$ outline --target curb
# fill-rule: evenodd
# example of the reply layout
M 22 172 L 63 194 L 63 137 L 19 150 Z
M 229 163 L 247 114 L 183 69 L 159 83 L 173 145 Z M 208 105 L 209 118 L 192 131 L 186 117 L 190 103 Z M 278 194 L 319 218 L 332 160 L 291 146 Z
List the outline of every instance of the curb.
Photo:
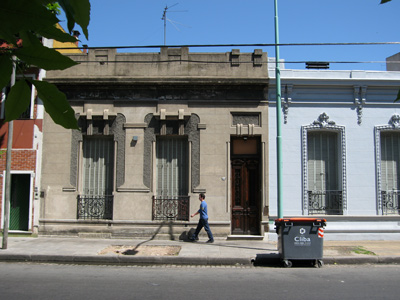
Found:
M 55 255 L 35 255 L 13 254 L 2 254 L 0 257 L 0 262 L 26 262 L 49 263 L 80 264 L 96 264 L 125 265 L 186 265 L 225 266 L 251 266 L 252 262 L 251 258 L 240 258 L 218 257 L 190 257 L 146 256 L 137 257 L 127 256 L 77 256 Z
M 192 265 L 215 266 L 253 266 L 266 267 L 271 266 L 275 267 L 281 265 L 281 260 L 279 254 L 273 254 L 258 256 L 254 259 L 250 258 L 220 257 L 200 257 L 146 256 L 137 257 L 131 256 L 80 256 L 58 255 L 37 255 L 15 254 L 0 254 L 0 262 L 23 262 L 46 263 L 78 264 L 113 265 L 183 265 L 187 266 Z M 400 256 L 349 256 L 335 257 L 330 256 L 322 258 L 325 265 L 350 265 L 373 264 L 400 264 Z

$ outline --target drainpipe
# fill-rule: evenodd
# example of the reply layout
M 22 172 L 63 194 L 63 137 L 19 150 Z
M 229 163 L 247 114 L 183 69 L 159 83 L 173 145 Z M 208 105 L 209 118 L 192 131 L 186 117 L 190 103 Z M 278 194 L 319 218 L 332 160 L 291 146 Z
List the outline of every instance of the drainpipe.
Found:
M 282 184 L 283 179 L 282 172 L 283 167 L 282 158 L 282 147 L 281 124 L 281 89 L 280 70 L 279 59 L 280 61 L 279 52 L 279 39 L 278 16 L 278 5 L 277 0 L 274 1 L 275 15 L 275 40 L 276 72 L 276 118 L 277 136 L 276 140 L 277 154 L 277 200 L 278 218 L 283 218 L 283 211 L 282 191 L 283 193 Z

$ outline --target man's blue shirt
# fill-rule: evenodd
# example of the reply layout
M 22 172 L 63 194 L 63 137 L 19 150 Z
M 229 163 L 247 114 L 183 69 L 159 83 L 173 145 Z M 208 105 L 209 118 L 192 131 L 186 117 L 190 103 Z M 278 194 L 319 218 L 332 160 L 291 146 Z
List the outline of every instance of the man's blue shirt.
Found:
M 200 205 L 200 207 L 199 211 L 198 211 L 200 215 L 200 219 L 208 219 L 207 204 L 205 201 L 202 201 Z

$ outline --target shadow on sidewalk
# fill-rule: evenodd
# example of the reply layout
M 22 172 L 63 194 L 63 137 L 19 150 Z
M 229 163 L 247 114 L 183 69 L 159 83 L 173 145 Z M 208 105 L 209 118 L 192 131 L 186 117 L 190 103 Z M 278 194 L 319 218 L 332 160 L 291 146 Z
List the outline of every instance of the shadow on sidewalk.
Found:
M 269 254 L 257 254 L 255 259 L 252 260 L 253 265 L 255 266 L 262 267 L 262 266 L 267 267 L 272 267 L 270 266 L 276 267 L 280 267 L 281 265 L 280 255 L 279 254 L 271 253 Z
M 136 245 L 135 248 L 131 249 L 128 250 L 121 254 L 128 255 L 134 255 L 138 253 L 137 249 L 144 244 L 149 242 L 155 239 L 156 235 L 157 236 L 161 229 L 164 225 L 168 225 L 169 226 L 169 230 L 170 240 L 175 240 L 175 239 L 172 226 L 172 222 L 168 222 L 164 221 L 157 229 L 155 233 L 153 234 L 151 238 Z

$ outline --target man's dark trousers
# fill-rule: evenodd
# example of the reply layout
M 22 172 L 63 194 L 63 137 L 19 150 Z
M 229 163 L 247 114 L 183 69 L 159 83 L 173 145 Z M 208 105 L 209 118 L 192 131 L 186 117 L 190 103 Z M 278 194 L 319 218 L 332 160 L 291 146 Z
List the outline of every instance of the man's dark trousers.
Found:
M 204 219 L 200 218 L 196 229 L 194 234 L 192 238 L 193 239 L 197 239 L 198 237 L 198 235 L 202 228 L 204 227 L 205 230 L 207 234 L 210 241 L 212 241 L 214 240 L 213 235 L 211 231 L 208 223 L 208 219 Z

